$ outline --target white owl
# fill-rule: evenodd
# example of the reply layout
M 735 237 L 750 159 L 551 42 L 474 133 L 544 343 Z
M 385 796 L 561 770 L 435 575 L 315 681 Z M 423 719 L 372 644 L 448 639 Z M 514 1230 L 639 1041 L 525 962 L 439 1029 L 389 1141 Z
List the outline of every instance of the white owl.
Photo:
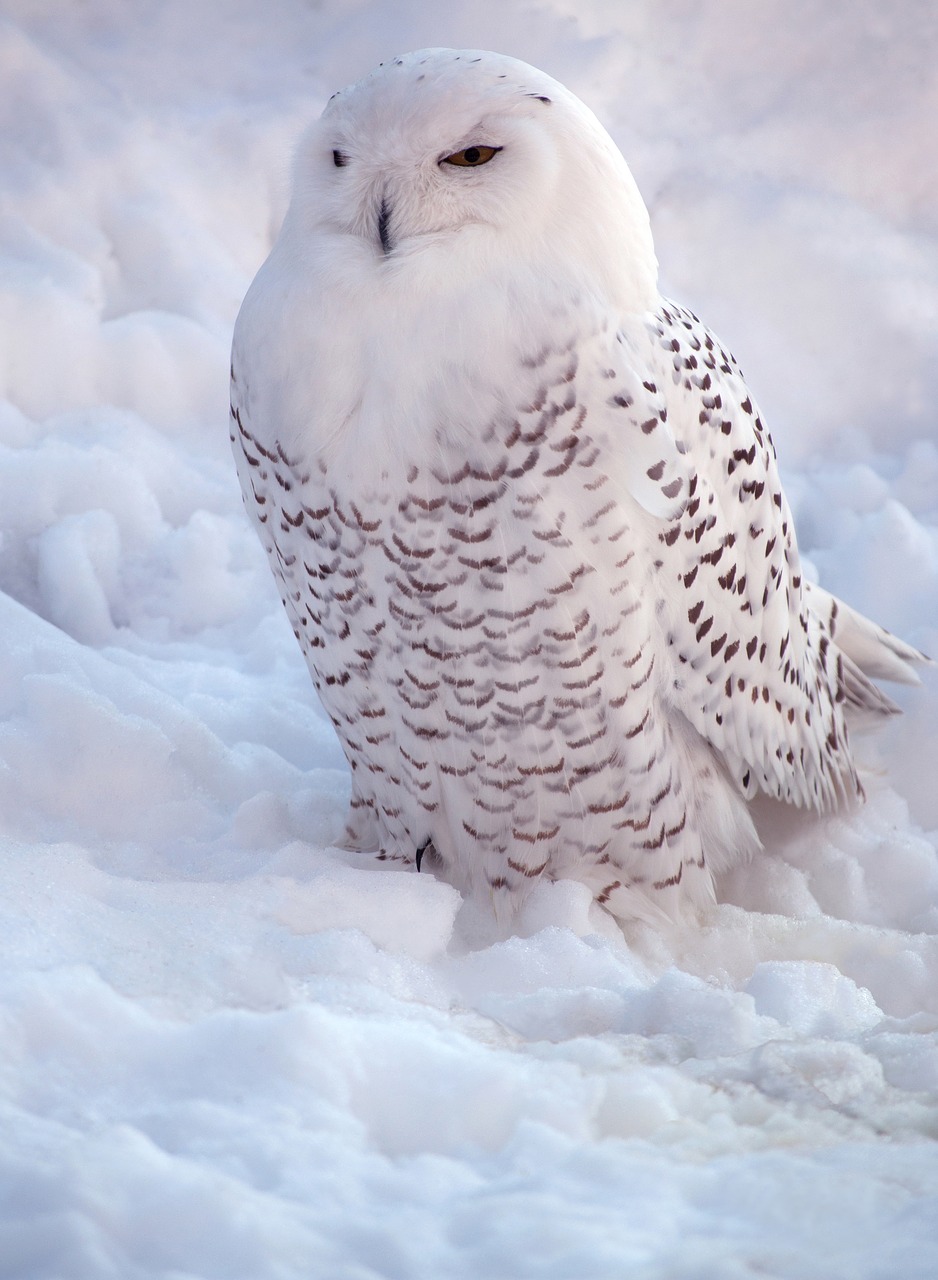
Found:
M 823 811 L 861 793 L 846 727 L 854 713 L 895 710 L 867 677 L 913 681 L 918 653 L 804 580 L 771 440 L 734 358 L 691 312 L 659 297 L 648 215 L 624 159 L 592 113 L 560 84 L 524 63 L 491 53 L 426 50 L 396 59 L 333 97 L 297 154 L 293 199 L 280 236 L 244 301 L 233 338 L 232 440 L 243 490 L 315 684 L 345 749 L 354 785 L 346 843 L 419 865 L 424 856 L 464 892 L 487 897 L 505 919 L 539 878 L 577 878 L 618 919 L 671 917 L 712 897 L 711 873 L 759 847 L 746 801 L 758 792 Z

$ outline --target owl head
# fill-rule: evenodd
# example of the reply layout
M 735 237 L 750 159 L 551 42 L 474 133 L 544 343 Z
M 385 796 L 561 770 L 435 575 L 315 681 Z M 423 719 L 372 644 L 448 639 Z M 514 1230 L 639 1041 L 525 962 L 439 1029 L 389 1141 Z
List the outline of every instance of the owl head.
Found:
M 334 94 L 299 148 L 295 166 L 293 199 L 284 230 L 294 254 L 344 254 L 361 269 L 406 286 L 410 274 L 419 271 L 423 290 L 431 280 L 464 282 L 526 270 L 533 278 L 559 279 L 571 288 L 596 288 L 624 310 L 644 310 L 656 297 L 656 266 L 647 213 L 625 160 L 591 111 L 561 84 L 523 62 L 493 53 L 430 48 L 385 62 L 361 81 Z

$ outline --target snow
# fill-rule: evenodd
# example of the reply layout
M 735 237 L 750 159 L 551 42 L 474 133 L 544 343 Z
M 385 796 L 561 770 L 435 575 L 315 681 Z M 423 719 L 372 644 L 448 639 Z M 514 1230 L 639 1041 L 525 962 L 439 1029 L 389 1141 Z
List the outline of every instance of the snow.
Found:
M 741 359 L 772 427 L 805 554 L 824 584 L 913 643 L 938 652 L 938 169 L 938 12 L 930 1 L 783 0 L 532 0 L 528 4 L 270 0 L 5 1 L 0 26 L 0 741 L 0 1276 L 30 1280 L 447 1277 L 733 1280 L 754 1275 L 924 1280 L 938 1271 L 938 679 L 896 694 L 907 714 L 860 747 L 868 766 L 866 807 L 824 820 L 760 805 L 766 854 L 722 881 L 719 906 L 697 927 L 620 936 L 573 883 L 540 886 L 515 938 L 492 942 L 447 885 L 333 849 L 349 787 L 344 761 L 310 684 L 242 506 L 227 441 L 227 359 L 234 314 L 283 214 L 292 144 L 330 92 L 393 53 L 434 43 L 496 48 L 540 65 L 585 97 L 615 132 L 650 204 L 665 288 L 711 323 Z

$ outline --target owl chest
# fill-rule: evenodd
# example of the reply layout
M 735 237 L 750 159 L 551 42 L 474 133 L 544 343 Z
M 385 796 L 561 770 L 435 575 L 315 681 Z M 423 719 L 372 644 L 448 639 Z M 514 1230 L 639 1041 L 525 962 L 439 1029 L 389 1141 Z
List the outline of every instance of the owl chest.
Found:
M 610 674 L 622 668 L 644 677 L 641 656 L 648 639 L 640 557 L 622 510 L 602 495 L 597 475 L 584 467 L 582 480 L 543 474 L 557 466 L 556 450 L 538 467 L 528 445 L 515 463 L 506 449 L 490 464 L 462 462 L 448 470 L 411 468 L 402 486 L 353 494 L 328 482 L 302 484 L 289 514 L 284 506 L 277 560 L 287 605 L 322 699 L 344 737 L 352 734 L 363 751 L 386 750 L 389 741 L 469 743 L 498 738 L 537 753 L 544 748 L 538 734 L 562 731 L 571 741 L 589 738 L 617 712 L 608 705 L 620 691 Z

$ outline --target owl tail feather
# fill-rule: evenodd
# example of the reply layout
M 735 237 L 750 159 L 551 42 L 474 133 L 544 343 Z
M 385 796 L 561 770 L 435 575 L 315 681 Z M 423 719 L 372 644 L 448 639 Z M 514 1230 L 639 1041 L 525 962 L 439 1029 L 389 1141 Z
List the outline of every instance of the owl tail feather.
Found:
M 806 599 L 813 613 L 821 620 L 843 657 L 843 688 L 848 707 L 856 711 L 884 715 L 896 714 L 901 709 L 871 682 L 874 678 L 909 685 L 919 685 L 921 681 L 915 666 L 934 665 L 930 658 L 854 610 L 816 584 L 805 584 Z

